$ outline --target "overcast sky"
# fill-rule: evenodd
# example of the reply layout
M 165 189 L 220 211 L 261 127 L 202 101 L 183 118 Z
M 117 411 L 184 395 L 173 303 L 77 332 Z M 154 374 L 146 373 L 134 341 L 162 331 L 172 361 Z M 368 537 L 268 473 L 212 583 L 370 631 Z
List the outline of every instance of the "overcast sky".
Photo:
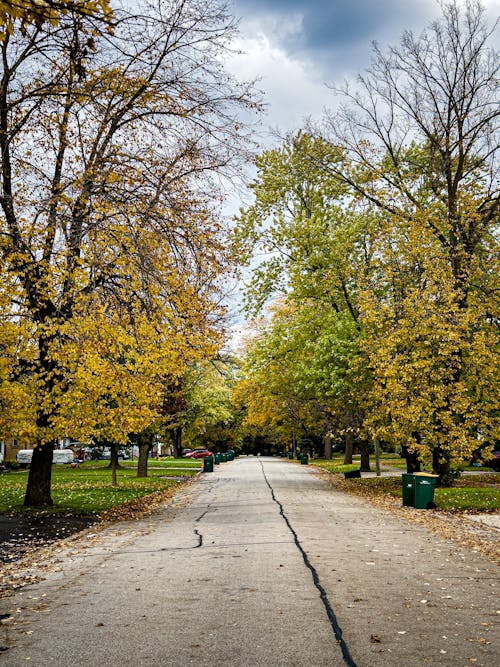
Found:
M 266 128 L 277 129 L 282 133 L 302 127 L 305 117 L 320 118 L 325 108 L 334 108 L 338 101 L 326 84 L 341 84 L 347 79 L 353 79 L 370 64 L 372 41 L 378 42 L 381 46 L 398 43 L 402 32 L 408 28 L 418 35 L 441 11 L 437 0 L 229 0 L 234 16 L 240 19 L 241 38 L 236 46 L 245 53 L 231 61 L 230 68 L 240 79 L 261 78 L 260 87 L 264 92 L 268 110 L 264 123 Z M 229 303 L 235 320 L 233 343 L 237 344 L 241 330 L 241 315 L 236 315 L 241 295 L 239 285 Z M 225 212 L 231 217 L 247 199 L 249 192 L 239 190 L 229 195 Z M 500 0 L 483 0 L 491 23 L 500 15 Z M 263 135 L 261 143 L 267 147 L 276 141 L 271 135 Z
M 372 40 L 382 45 L 396 43 L 405 28 L 420 33 L 440 12 L 437 0 L 229 0 L 234 15 L 241 19 L 241 39 L 238 45 L 246 53 L 235 60 L 230 67 L 243 78 L 260 77 L 268 108 L 267 125 L 287 130 L 299 127 L 306 115 L 319 116 L 325 106 L 334 106 L 335 100 L 325 84 L 330 83 L 340 84 L 347 78 L 353 78 L 369 65 Z M 500 0 L 484 0 L 484 4 L 493 20 L 500 14 Z

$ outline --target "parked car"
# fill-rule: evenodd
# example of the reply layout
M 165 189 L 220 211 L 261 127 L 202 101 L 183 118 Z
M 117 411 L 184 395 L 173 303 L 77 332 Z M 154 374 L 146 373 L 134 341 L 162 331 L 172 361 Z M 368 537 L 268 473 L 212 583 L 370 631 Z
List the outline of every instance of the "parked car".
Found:
M 53 464 L 66 464 L 74 462 L 74 452 L 70 449 L 55 449 L 53 452 Z
M 213 456 L 212 452 L 206 449 L 196 449 L 184 455 L 185 457 L 190 458 L 203 458 L 206 456 Z
M 102 451 L 98 453 L 97 460 L 111 460 L 111 449 L 108 447 L 104 447 Z M 130 458 L 129 454 L 125 450 L 121 449 L 118 452 L 118 459 L 125 460 Z
M 53 454 L 53 464 L 66 464 L 74 462 L 74 454 L 72 450 L 68 449 L 54 449 Z M 16 458 L 17 462 L 22 466 L 26 466 L 30 464 L 32 460 L 33 453 L 33 449 L 23 449 L 18 451 Z
M 484 450 L 492 445 L 484 444 L 473 451 L 471 459 L 471 465 L 485 466 L 490 467 L 497 471 L 500 471 L 500 449 L 497 449 L 485 455 Z
M 495 471 L 499 472 L 500 470 L 500 450 L 496 450 L 491 453 L 491 458 L 488 459 L 483 461 L 483 464 L 488 467 L 492 467 Z

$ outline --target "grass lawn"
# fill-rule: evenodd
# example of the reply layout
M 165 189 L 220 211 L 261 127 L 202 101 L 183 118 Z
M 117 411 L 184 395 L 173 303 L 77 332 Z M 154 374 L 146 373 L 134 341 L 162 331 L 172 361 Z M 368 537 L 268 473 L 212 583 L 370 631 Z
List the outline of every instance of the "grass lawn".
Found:
M 136 478 L 136 462 L 127 461 L 117 470 L 118 486 L 114 488 L 111 483 L 111 472 L 108 461 L 90 461 L 79 465 L 75 469 L 65 465 L 54 465 L 52 471 L 52 496 L 55 506 L 43 510 L 23 507 L 23 503 L 28 475 L 28 470 L 0 474 L 0 514 L 16 514 L 20 513 L 94 515 L 132 500 L 176 486 L 179 482 L 175 477 L 192 477 L 199 472 L 201 465 L 199 461 L 187 461 L 183 459 L 169 459 L 168 463 L 163 461 L 148 461 L 148 478 Z M 182 466 L 182 470 L 174 469 Z
M 203 460 L 197 459 L 183 458 L 163 457 L 158 460 L 151 458 L 148 459 L 148 470 L 153 470 L 157 468 L 167 469 L 170 468 L 176 469 L 180 468 L 187 469 L 193 469 L 200 470 L 203 466 Z M 120 460 L 120 466 L 123 468 L 130 468 L 136 470 L 138 461 L 136 457 L 135 459 Z M 105 460 L 103 461 L 87 461 L 79 466 L 92 466 L 105 467 L 109 466 L 109 460 Z
M 360 455 L 353 455 L 353 464 L 343 465 L 344 454 L 335 454 L 331 460 L 327 459 L 315 459 L 313 463 L 331 472 L 338 473 L 342 473 L 351 470 L 358 469 L 360 465 Z M 400 457 L 395 454 L 382 454 L 380 458 L 381 466 L 382 468 L 386 467 L 397 468 L 402 470 L 406 470 L 406 463 L 405 459 Z M 375 464 L 374 457 L 370 456 L 372 469 L 374 469 Z
M 449 511 L 458 511 L 487 512 L 500 510 L 500 473 L 493 473 L 491 471 L 484 474 L 472 475 L 465 475 L 458 479 L 452 488 L 436 488 L 434 499 L 437 509 Z M 344 489 L 363 496 L 377 496 L 390 495 L 398 498 L 402 498 L 402 486 L 400 477 L 377 477 L 350 480 L 341 486 Z M 359 463 L 347 466 L 342 464 L 343 458 L 339 457 L 332 460 L 315 460 L 314 464 L 333 473 L 340 473 L 359 468 Z M 384 459 L 381 465 L 391 465 L 385 462 L 390 459 Z M 478 471 L 478 467 L 470 470 Z

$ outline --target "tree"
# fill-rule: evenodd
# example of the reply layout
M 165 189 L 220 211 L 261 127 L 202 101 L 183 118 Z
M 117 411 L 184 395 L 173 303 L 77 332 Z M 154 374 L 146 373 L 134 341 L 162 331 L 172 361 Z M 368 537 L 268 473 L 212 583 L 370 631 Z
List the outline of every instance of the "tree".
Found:
M 342 163 L 322 161 L 323 168 L 358 193 L 361 199 L 377 208 L 385 220 L 385 284 L 398 282 L 404 287 L 412 266 L 411 284 L 395 306 L 394 289 L 389 297 L 373 287 L 369 302 L 379 301 L 379 315 L 369 317 L 380 344 L 396 336 L 383 368 L 374 360 L 380 394 L 393 408 L 387 417 L 403 431 L 412 424 L 414 387 L 430 376 L 421 371 L 429 363 L 440 369 L 441 392 L 426 390 L 429 401 L 424 420 L 414 420 L 413 445 L 417 448 L 424 432 L 430 435 L 426 446 L 432 450 L 434 470 L 445 480 L 452 462 L 466 458 L 477 443 L 477 433 L 491 430 L 491 377 L 482 372 L 497 354 L 498 304 L 491 260 L 496 250 L 499 208 L 498 185 L 498 55 L 487 45 L 493 31 L 486 24 L 481 3 L 471 0 L 463 6 L 457 2 L 442 3 L 442 16 L 419 37 L 405 31 L 399 46 L 389 48 L 385 53 L 376 45 L 372 67 L 359 77 L 357 88 L 340 90 L 347 98 L 345 109 L 328 117 L 319 136 L 341 147 L 347 159 Z M 406 415 L 402 418 L 399 388 L 393 392 L 385 376 L 399 366 L 399 377 L 406 373 L 405 395 Z M 444 338 L 442 344 L 436 340 L 437 332 L 426 327 L 433 320 Z M 385 316 L 387 307 L 393 308 L 391 326 Z M 414 307 L 421 317 L 405 318 Z M 420 350 L 423 355 L 420 361 L 414 358 Z M 408 237 L 417 245 L 409 248 Z M 405 364 L 413 356 L 415 363 Z
M 256 108 L 250 84 L 239 84 L 226 75 L 220 62 L 235 25 L 216 0 L 208 3 L 173 0 L 156 8 L 139 5 L 135 14 L 116 9 L 113 34 L 101 30 L 98 19 L 71 10 L 58 16 L 58 23 L 14 27 L 1 44 L 2 74 L 0 89 L 0 149 L 2 153 L 1 238 L 3 280 L 15 288 L 1 316 L 15 326 L 22 320 L 26 335 L 20 350 L 29 349 L 29 358 L 17 357 L 9 381 L 18 376 L 30 387 L 35 445 L 25 502 L 32 505 L 51 504 L 50 479 L 53 439 L 65 431 L 122 442 L 128 432 L 138 432 L 160 413 L 162 383 L 180 377 L 189 363 L 214 354 L 219 338 L 217 330 L 221 314 L 217 282 L 227 263 L 225 235 L 216 215 L 217 189 L 209 174 L 230 173 L 248 146 L 247 130 L 234 120 L 241 108 Z
M 14 30 L 14 23 L 18 20 L 22 27 L 30 24 L 41 25 L 46 22 L 55 25 L 59 22 L 60 18 L 70 12 L 85 16 L 101 17 L 110 22 L 111 16 L 109 0 L 10 0 L 6 1 L 0 0 L 0 26 L 2 30 L 1 34 L 12 34 Z
M 234 370 L 229 358 L 207 360 L 191 368 L 186 379 L 186 390 L 184 394 L 187 406 L 183 419 L 183 428 L 186 447 L 217 446 L 220 442 L 209 442 L 211 437 L 216 437 L 216 430 L 220 436 L 233 419 L 233 412 L 231 402 L 231 390 L 234 379 Z
M 256 428 L 269 435 L 273 441 L 286 445 L 292 441 L 294 434 L 306 436 L 311 426 L 310 397 L 305 397 L 297 385 L 298 368 L 297 363 L 297 351 L 292 329 L 294 325 L 294 306 L 281 300 L 273 306 L 271 317 L 268 322 L 263 322 L 255 338 L 249 341 L 240 373 L 240 379 L 234 388 L 233 402 L 245 405 L 245 425 Z
M 363 353 L 356 341 L 361 332 L 359 305 L 359 286 L 369 266 L 375 216 L 358 206 L 356 199 L 341 180 L 324 169 L 323 162 L 336 165 L 340 171 L 344 162 L 344 152 L 329 142 L 303 131 L 284 139 L 279 147 L 265 152 L 257 158 L 258 176 L 250 186 L 254 193 L 254 202 L 240 213 L 237 231 L 238 242 L 251 253 L 256 251 L 266 258 L 255 268 L 247 293 L 248 311 L 259 312 L 267 301 L 283 291 L 287 300 L 278 309 L 271 328 L 278 338 L 266 334 L 266 348 L 270 356 L 280 358 L 288 370 L 280 370 L 284 378 L 293 367 L 294 379 L 287 384 L 278 382 L 281 391 L 291 390 L 291 397 L 299 393 L 303 400 L 315 402 L 316 419 L 324 422 L 323 435 L 327 436 L 333 431 L 345 435 L 347 443 L 346 462 L 352 458 L 352 439 L 355 434 L 363 446 L 363 468 L 368 468 L 367 436 L 363 431 L 364 400 L 369 379 L 361 359 Z M 272 340 L 281 352 L 268 350 Z M 256 404 L 262 407 L 264 403 L 261 398 Z M 280 326 L 286 329 L 278 336 Z

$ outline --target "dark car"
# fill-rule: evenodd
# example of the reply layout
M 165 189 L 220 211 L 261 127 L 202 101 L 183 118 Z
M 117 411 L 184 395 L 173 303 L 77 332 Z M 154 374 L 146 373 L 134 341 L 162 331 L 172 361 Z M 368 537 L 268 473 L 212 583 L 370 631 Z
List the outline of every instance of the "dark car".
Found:
M 212 452 L 206 449 L 196 449 L 184 455 L 185 457 L 190 458 L 203 458 L 207 456 L 213 456 Z
M 492 445 L 483 444 L 483 445 L 477 448 L 473 451 L 471 461 L 471 465 L 492 467 L 496 471 L 500 471 L 500 449 L 496 449 L 493 451 L 485 454 L 485 450 Z
M 490 467 L 497 472 L 500 471 L 500 450 L 496 450 L 491 453 L 491 458 L 483 460 L 483 464 L 488 467 Z

